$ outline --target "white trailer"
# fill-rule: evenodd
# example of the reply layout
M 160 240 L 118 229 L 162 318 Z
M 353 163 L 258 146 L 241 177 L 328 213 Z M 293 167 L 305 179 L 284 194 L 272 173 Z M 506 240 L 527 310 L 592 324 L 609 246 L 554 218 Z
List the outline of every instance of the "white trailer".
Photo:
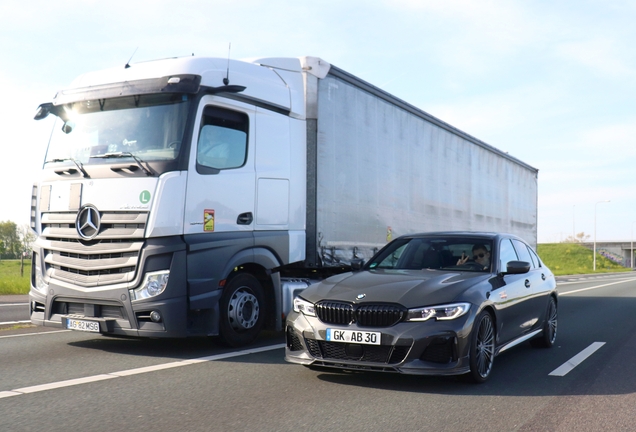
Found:
M 519 235 L 536 246 L 537 200 L 537 170 L 317 57 L 269 58 L 240 61 L 186 56 L 84 74 L 38 109 L 36 120 L 53 114 L 57 117 L 40 178 L 33 188 L 31 224 L 38 236 L 32 257 L 31 319 L 34 324 L 119 335 L 158 337 L 218 335 L 231 346 L 250 343 L 264 327 L 281 330 L 293 293 L 307 286 L 310 280 L 351 269 L 351 264 L 367 259 L 395 235 L 438 230 L 504 231 Z

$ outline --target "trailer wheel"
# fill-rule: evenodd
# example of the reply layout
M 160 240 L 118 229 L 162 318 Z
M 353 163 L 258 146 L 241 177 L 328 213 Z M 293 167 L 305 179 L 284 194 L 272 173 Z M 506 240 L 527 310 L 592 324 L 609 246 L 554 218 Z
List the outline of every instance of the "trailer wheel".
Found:
M 232 347 L 239 347 L 253 342 L 261 331 L 265 320 L 264 299 L 264 293 L 261 284 L 254 276 L 244 273 L 236 276 L 229 281 L 220 299 L 220 311 L 221 315 L 220 328 L 220 338 L 223 343 Z

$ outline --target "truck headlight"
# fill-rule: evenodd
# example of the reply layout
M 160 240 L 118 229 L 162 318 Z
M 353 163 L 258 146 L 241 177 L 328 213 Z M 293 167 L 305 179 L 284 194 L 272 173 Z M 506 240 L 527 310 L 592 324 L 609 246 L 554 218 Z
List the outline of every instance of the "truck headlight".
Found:
M 426 321 L 430 319 L 441 320 L 450 320 L 455 319 L 463 315 L 470 309 L 470 303 L 454 303 L 456 304 L 451 304 L 418 308 L 410 309 L 408 311 L 406 321 Z
M 139 288 L 130 290 L 130 296 L 132 300 L 136 300 L 145 299 L 157 296 L 164 292 L 168 282 L 169 276 L 169 269 L 164 271 L 146 273 L 143 281 Z
M 33 262 L 34 264 L 33 284 L 35 289 L 43 293 L 46 293 L 48 289 L 48 285 L 45 281 L 38 254 L 34 254 Z
M 315 311 L 314 304 L 307 301 L 299 297 L 295 297 L 293 303 L 293 311 L 303 313 L 304 315 L 311 316 L 315 316 Z

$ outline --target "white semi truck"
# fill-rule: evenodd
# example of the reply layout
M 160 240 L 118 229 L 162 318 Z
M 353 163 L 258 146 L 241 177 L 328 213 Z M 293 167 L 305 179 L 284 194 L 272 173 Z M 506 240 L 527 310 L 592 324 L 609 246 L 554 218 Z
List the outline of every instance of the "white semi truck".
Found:
M 40 178 L 32 189 L 31 225 L 37 234 L 32 259 L 30 311 L 33 324 L 115 335 L 166 337 L 213 335 L 234 346 L 251 343 L 263 328 L 281 330 L 294 294 L 314 280 L 354 268 L 398 234 L 439 230 L 511 231 L 536 245 L 537 203 L 537 170 L 370 84 L 318 58 L 265 58 L 240 61 L 193 56 L 140 63 L 84 74 L 38 109 L 36 120 L 54 114 L 55 122 Z

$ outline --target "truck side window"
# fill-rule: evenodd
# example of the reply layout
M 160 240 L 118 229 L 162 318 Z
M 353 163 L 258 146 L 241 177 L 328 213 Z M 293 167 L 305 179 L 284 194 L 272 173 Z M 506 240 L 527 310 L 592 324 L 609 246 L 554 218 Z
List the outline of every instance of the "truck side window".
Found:
M 219 171 L 217 170 L 236 168 L 243 166 L 247 158 L 248 128 L 248 118 L 246 114 L 209 106 L 204 109 L 197 145 L 197 170 L 201 173 L 214 173 Z

